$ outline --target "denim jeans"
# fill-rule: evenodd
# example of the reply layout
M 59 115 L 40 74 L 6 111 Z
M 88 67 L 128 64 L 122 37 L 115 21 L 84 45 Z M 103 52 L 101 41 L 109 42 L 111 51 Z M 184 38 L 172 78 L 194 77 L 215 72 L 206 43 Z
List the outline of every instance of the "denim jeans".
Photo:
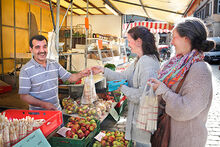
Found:
M 151 147 L 151 146 L 150 142 L 149 144 L 139 143 L 141 142 L 136 142 L 136 147 Z

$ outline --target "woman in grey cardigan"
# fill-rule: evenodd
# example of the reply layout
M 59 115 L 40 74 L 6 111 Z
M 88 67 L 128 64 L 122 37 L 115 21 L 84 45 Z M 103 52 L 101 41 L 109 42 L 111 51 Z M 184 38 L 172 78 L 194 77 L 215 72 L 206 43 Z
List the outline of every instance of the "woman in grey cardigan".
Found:
M 128 86 L 122 85 L 120 89 L 127 97 L 128 101 L 128 114 L 126 124 L 126 130 L 125 137 L 127 140 L 131 140 L 136 141 L 136 146 L 150 146 L 150 139 L 151 133 L 136 128 L 136 122 L 139 105 L 140 98 L 143 92 L 143 90 L 148 80 L 153 77 L 157 77 L 157 73 L 160 67 L 159 62 L 159 54 L 156 47 L 154 35 L 145 27 L 138 26 L 133 28 L 129 30 L 127 35 L 130 49 L 131 47 L 131 52 L 136 53 L 138 57 L 136 61 L 132 64 L 123 72 L 115 72 L 109 69 L 98 66 L 91 68 L 95 74 L 102 72 L 107 80 L 115 80 L 126 79 L 128 82 Z
M 214 47 L 214 42 L 207 40 L 207 29 L 204 24 L 200 19 L 194 18 L 187 18 L 182 21 L 175 26 L 173 32 L 172 31 L 173 37 L 171 42 L 175 47 L 176 55 L 167 62 L 159 73 L 159 80 L 154 79 L 150 80 L 154 83 L 153 85 L 156 95 L 159 95 L 162 100 L 166 102 L 165 108 L 165 112 L 171 117 L 171 133 L 169 143 L 169 147 L 204 147 L 206 143 L 207 138 L 207 134 L 206 123 L 209 109 L 211 104 L 212 98 L 212 82 L 211 71 L 210 67 L 207 63 L 203 61 L 203 51 L 208 51 Z M 178 85 L 181 80 L 188 71 L 188 73 L 178 94 L 174 92 Z

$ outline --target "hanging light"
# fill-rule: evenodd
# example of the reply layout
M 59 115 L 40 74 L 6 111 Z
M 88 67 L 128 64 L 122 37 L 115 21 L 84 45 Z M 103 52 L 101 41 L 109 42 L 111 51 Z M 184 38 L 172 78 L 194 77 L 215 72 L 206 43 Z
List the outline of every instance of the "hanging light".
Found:
M 115 15 L 118 16 L 118 13 L 112 8 L 107 4 L 105 2 L 105 5 L 103 5 Z

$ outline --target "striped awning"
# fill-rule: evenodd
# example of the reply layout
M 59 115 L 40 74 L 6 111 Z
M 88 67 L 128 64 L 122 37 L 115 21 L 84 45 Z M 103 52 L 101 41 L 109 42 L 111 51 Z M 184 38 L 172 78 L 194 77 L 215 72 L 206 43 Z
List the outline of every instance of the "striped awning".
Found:
M 130 29 L 136 26 L 144 26 L 148 28 L 152 33 L 164 33 L 164 32 L 166 33 L 171 32 L 171 31 L 173 27 L 174 26 L 166 22 L 158 22 L 142 21 L 138 21 L 140 22 L 135 22 L 128 24 L 130 23 L 125 23 L 123 26 L 123 31 L 124 33 L 128 31 Z

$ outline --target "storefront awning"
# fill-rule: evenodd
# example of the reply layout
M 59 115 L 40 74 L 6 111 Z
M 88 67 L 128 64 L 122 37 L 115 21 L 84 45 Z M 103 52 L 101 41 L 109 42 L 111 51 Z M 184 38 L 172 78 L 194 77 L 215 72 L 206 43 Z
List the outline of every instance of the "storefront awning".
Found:
M 125 33 L 130 29 L 136 26 L 144 26 L 148 28 L 152 33 L 167 33 L 171 31 L 173 27 L 174 26 L 170 24 L 165 22 L 158 22 L 142 21 L 138 21 L 140 22 L 127 23 L 123 25 L 123 32 Z
M 72 2 L 73 8 L 73 15 L 77 15 L 78 16 L 87 14 L 87 1 L 88 3 L 88 15 L 113 15 L 113 12 L 108 9 L 107 10 L 106 4 L 117 12 L 118 15 L 134 15 L 146 17 L 156 20 L 163 21 L 171 23 L 175 23 L 179 19 L 193 14 L 193 13 L 201 0 L 146 0 L 88 0 L 90 1 L 84 0 L 79 0 L 75 1 L 75 0 Z M 71 3 L 71 0 L 60 0 L 60 6 L 63 10 L 68 8 L 70 3 Z M 39 2 L 49 4 L 49 0 L 33 0 L 30 2 L 34 3 Z M 56 5 L 57 0 L 51 0 L 53 5 Z M 70 8 L 69 11 L 70 13 Z
M 145 0 L 108 0 L 113 6 L 123 14 L 130 15 L 135 15 L 147 17 L 155 20 L 166 21 L 164 22 L 174 23 L 176 22 L 183 17 L 191 15 L 195 10 L 196 6 L 198 5 L 201 0 L 151 0 L 153 1 Z

